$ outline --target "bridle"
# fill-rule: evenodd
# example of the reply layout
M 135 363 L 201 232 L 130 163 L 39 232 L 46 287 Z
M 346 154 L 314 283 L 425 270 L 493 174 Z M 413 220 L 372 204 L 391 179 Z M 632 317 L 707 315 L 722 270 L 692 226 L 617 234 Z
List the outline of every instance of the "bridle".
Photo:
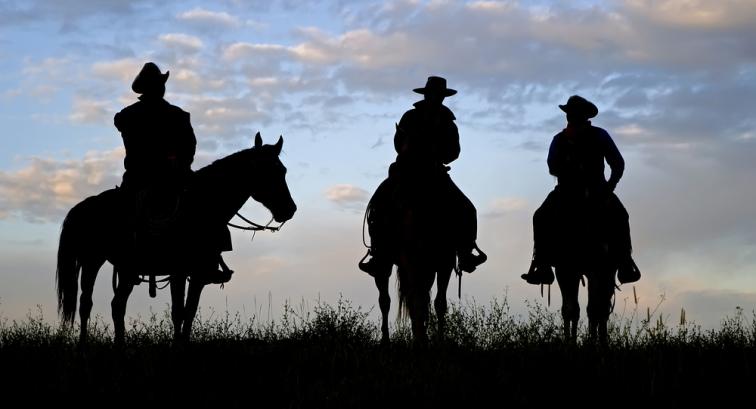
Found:
M 252 221 L 237 212 L 236 215 L 238 217 L 247 224 L 247 226 L 243 226 L 228 222 L 227 225 L 233 228 L 244 231 L 251 231 L 252 235 L 250 241 L 253 241 L 258 231 L 266 231 L 276 232 L 280 230 L 285 223 L 285 221 L 281 223 L 277 226 L 269 226 L 274 220 L 273 215 L 270 220 L 264 225 L 259 224 Z

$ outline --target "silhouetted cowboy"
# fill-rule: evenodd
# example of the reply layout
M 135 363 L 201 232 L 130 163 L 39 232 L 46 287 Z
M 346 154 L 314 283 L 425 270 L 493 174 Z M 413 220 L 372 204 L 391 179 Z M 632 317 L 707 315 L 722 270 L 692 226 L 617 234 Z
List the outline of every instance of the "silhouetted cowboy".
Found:
M 134 241 L 123 242 L 124 251 L 127 255 L 126 263 L 140 263 L 133 258 L 138 255 L 149 263 L 150 258 L 144 254 L 162 254 L 167 251 L 186 255 L 182 262 L 193 263 L 199 273 L 213 272 L 206 280 L 210 282 L 226 282 L 230 277 L 230 269 L 214 272 L 220 260 L 219 252 L 231 250 L 230 234 L 225 224 L 213 225 L 203 218 L 192 220 L 191 234 L 181 228 L 176 221 L 183 212 L 191 211 L 180 201 L 186 194 L 193 173 L 191 167 L 196 149 L 196 139 L 190 120 L 190 114 L 166 101 L 164 97 L 169 71 L 162 73 L 154 62 L 146 62 L 132 84 L 132 90 L 140 95 L 139 101 L 125 108 L 115 115 L 114 124 L 121 133 L 126 151 L 124 165 L 126 170 L 119 190 L 123 194 L 126 229 L 137 233 L 126 237 L 137 237 Z M 191 249 L 197 240 L 196 236 L 201 236 L 205 243 L 215 243 L 216 247 L 203 254 Z M 150 222 L 145 214 L 160 216 L 159 224 Z
M 577 214 L 574 210 L 580 206 L 589 206 L 596 211 L 590 217 L 606 217 L 609 223 L 611 239 L 619 264 L 618 276 L 621 282 L 637 281 L 640 274 L 631 256 L 632 249 L 627 211 L 613 192 L 623 174 L 625 165 L 624 160 L 608 132 L 601 128 L 593 126 L 589 119 L 598 115 L 598 109 L 594 104 L 579 96 L 573 94 L 565 105 L 559 105 L 560 109 L 566 113 L 567 127 L 553 138 L 547 160 L 550 174 L 557 177 L 558 184 L 533 216 L 534 240 L 534 258 L 530 270 L 521 277 L 532 284 L 552 283 L 554 276 L 551 267 L 554 263 L 553 252 L 555 231 L 560 225 L 560 219 Z M 607 182 L 604 174 L 605 160 L 612 171 Z
M 425 192 L 430 187 L 438 187 L 442 198 L 434 205 L 441 206 L 462 219 L 456 235 L 456 244 L 460 269 L 471 272 L 487 259 L 484 253 L 474 254 L 472 249 L 476 249 L 477 223 L 476 208 L 452 181 L 448 174 L 448 164 L 457 159 L 460 153 L 459 135 L 453 112 L 443 104 L 444 98 L 456 94 L 455 90 L 447 88 L 445 78 L 430 76 L 425 87 L 412 90 L 417 93 L 424 95 L 424 99 L 415 103 L 413 108 L 405 113 L 396 127 L 394 142 L 397 158 L 389 170 L 389 176 L 377 189 L 370 202 L 372 219 L 368 220 L 371 239 L 371 260 L 359 264 L 359 268 L 373 276 L 390 275 L 392 263 L 387 243 L 390 239 L 387 225 L 390 221 L 384 217 L 398 188 L 399 196 L 418 195 L 434 192 Z
M 125 171 L 121 188 L 136 190 L 149 186 L 160 185 L 171 186 L 180 185 L 191 172 L 191 168 L 196 148 L 196 139 L 190 121 L 190 114 L 164 100 L 166 82 L 169 76 L 169 71 L 162 73 L 155 63 L 148 62 L 143 67 L 132 84 L 132 90 L 140 95 L 139 101 L 125 108 L 115 115 L 114 122 L 117 129 L 121 132 L 126 152 L 124 163 Z

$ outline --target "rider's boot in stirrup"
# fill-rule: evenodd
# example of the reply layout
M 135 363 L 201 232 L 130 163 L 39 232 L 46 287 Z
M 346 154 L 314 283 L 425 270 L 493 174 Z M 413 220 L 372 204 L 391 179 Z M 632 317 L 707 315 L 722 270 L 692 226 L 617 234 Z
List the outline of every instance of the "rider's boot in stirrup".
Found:
M 377 252 L 373 249 L 368 249 L 367 253 L 358 264 L 358 267 L 363 271 L 374 277 L 382 277 L 391 275 L 392 263 L 379 252 Z M 370 255 L 370 260 L 366 261 L 364 260 Z
M 549 285 L 553 283 L 555 279 L 555 275 L 551 266 L 547 263 L 540 262 L 534 257 L 527 273 L 521 275 L 521 278 L 530 284 L 543 285 Z
M 487 261 L 487 255 L 481 250 L 480 250 L 476 244 L 472 244 L 474 245 L 468 249 L 458 251 L 458 261 L 459 269 L 468 272 L 472 272 L 481 264 Z M 478 254 L 474 254 L 472 250 L 476 250 Z

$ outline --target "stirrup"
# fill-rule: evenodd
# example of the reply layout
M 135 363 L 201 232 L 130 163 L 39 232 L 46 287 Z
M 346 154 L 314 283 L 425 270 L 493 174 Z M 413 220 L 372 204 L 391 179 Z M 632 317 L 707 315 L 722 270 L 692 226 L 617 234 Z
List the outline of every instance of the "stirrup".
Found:
M 221 268 L 213 272 L 201 274 L 196 279 L 200 282 L 205 285 L 212 284 L 220 284 L 223 289 L 224 284 L 230 281 L 234 271 L 230 269 L 223 259 L 219 256 L 219 267 Z
M 551 266 L 549 265 L 537 263 L 534 258 L 531 263 L 530 267 L 527 273 L 521 275 L 521 278 L 530 284 L 541 285 L 549 285 L 553 283 L 555 279 L 555 275 Z
M 470 252 L 465 254 L 466 255 L 459 254 L 459 269 L 470 273 L 474 271 L 480 265 L 487 261 L 487 255 L 476 245 L 474 245 Z M 473 249 L 477 251 L 479 255 L 472 254 Z
M 365 261 L 368 257 L 372 255 L 372 250 L 368 249 L 367 253 L 361 259 L 358 264 L 359 269 L 373 277 L 377 277 L 391 274 L 391 264 L 385 263 L 379 266 L 380 260 L 373 256 L 369 261 Z M 385 274 L 384 270 L 388 270 L 388 274 Z

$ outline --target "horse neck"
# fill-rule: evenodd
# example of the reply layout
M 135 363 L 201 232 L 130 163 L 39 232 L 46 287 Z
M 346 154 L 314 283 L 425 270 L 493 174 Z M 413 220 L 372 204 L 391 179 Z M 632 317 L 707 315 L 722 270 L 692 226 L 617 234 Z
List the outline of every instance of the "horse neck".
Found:
M 253 160 L 251 155 L 244 155 L 245 151 L 241 151 L 219 160 L 197 172 L 198 180 L 197 186 L 198 200 L 203 203 L 201 211 L 224 222 L 228 222 L 241 208 L 250 196 L 249 181 L 244 179 L 255 177 L 247 172 L 252 166 L 248 163 Z

